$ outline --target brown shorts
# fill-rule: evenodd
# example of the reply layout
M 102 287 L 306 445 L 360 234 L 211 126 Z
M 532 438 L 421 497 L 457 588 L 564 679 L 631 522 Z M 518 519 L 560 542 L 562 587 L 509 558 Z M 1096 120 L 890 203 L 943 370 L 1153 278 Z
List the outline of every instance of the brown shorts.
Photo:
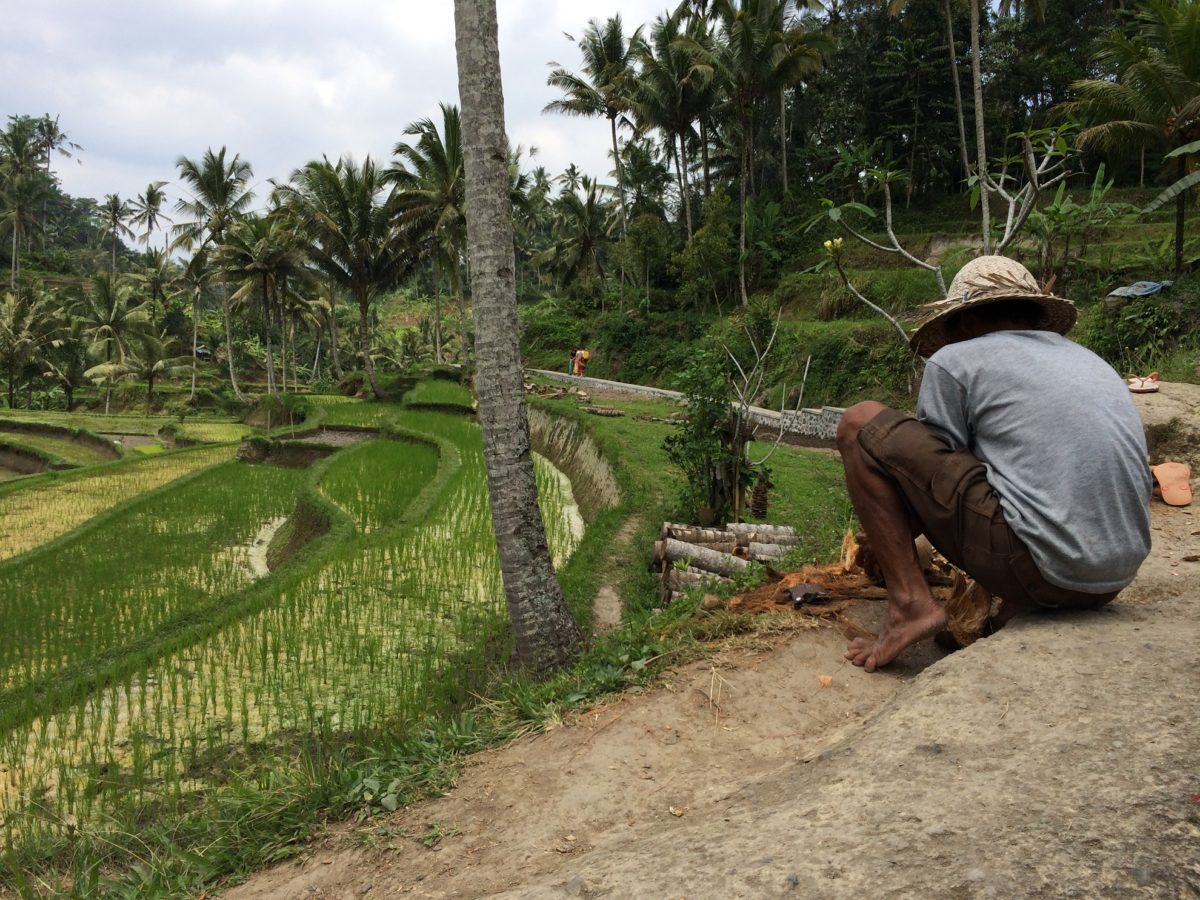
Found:
M 927 538 L 947 559 L 1016 610 L 1038 608 L 1096 609 L 1108 603 L 1117 593 L 1088 594 L 1057 587 L 1043 578 L 1026 546 L 1007 523 L 998 497 L 986 479 L 986 467 L 967 450 L 953 450 L 917 420 L 888 408 L 873 418 L 859 433 L 858 442 L 886 478 L 899 488 L 914 519 Z

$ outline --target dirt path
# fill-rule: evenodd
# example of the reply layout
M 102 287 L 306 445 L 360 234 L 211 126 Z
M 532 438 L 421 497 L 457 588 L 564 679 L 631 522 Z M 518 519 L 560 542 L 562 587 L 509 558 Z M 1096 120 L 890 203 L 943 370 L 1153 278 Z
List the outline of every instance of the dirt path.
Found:
M 1135 583 L 1111 607 L 1098 613 L 1019 620 L 998 634 L 944 659 L 924 647 L 882 674 L 867 675 L 841 661 L 842 636 L 827 626 L 802 627 L 741 642 L 711 660 L 674 671 L 658 688 L 581 716 L 577 722 L 475 758 L 450 794 L 358 829 L 332 832 L 306 859 L 261 872 L 228 897 L 713 897 L 1194 897 L 1200 892 L 1200 510 L 1170 508 L 1154 503 L 1154 550 Z M 865 604 L 856 612 L 866 625 L 881 607 Z M 420 841 L 441 834 L 431 849 Z

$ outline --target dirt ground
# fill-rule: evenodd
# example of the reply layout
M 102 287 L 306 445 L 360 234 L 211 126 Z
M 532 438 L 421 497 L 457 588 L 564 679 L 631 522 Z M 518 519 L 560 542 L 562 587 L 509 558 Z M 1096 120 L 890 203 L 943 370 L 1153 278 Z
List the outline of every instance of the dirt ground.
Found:
M 301 860 L 267 869 L 224 895 L 231 898 L 350 897 L 825 897 L 1200 897 L 1200 507 L 1173 509 L 1154 502 L 1154 549 L 1135 582 L 1111 607 L 1097 613 L 1031 617 L 946 658 L 929 643 L 912 649 L 884 672 L 869 675 L 843 662 L 844 636 L 831 624 L 793 619 L 777 633 L 735 643 L 711 659 L 673 671 L 654 689 L 586 713 L 561 727 L 474 758 L 449 794 L 363 826 L 332 831 Z M 1181 410 L 1189 429 L 1200 423 L 1200 387 L 1167 385 L 1161 398 L 1138 398 L 1147 421 Z M 860 627 L 874 627 L 883 605 L 864 601 L 847 611 Z

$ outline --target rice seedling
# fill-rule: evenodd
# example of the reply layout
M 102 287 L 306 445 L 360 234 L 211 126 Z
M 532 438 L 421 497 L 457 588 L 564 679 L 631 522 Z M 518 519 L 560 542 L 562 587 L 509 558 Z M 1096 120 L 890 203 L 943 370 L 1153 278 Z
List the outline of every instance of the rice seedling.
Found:
M 147 494 L 56 544 L 0 565 L 0 618 L 6 622 L 6 639 L 0 643 L 0 710 L 4 710 L 13 689 L 66 670 L 82 668 L 136 640 L 143 640 L 182 616 L 189 615 L 242 587 L 256 575 L 242 550 L 267 521 L 291 512 L 302 476 L 298 471 L 229 462 L 203 472 L 181 484 Z
M 418 383 L 404 396 L 404 405 L 413 408 L 424 407 L 449 411 L 460 409 L 473 412 L 475 406 L 474 399 L 469 390 L 463 385 L 457 382 L 441 379 L 432 379 Z
M 150 416 L 140 415 L 44 411 L 36 410 L 4 410 L 4 418 L 18 421 L 44 423 L 75 429 L 82 429 L 99 434 L 131 434 L 154 435 L 166 424 L 179 424 L 178 419 L 164 415 Z M 190 440 L 205 442 L 219 442 L 237 440 L 254 431 L 252 427 L 228 419 L 210 418 L 187 418 L 179 428 L 179 435 Z
M 190 473 L 232 458 L 237 449 L 232 446 L 219 446 L 163 455 L 147 459 L 113 464 L 48 480 L 43 479 L 25 484 L 17 482 L 0 495 L 0 561 L 37 547 L 78 527 L 92 517 L 140 493 L 154 489 Z
M 399 408 L 393 404 L 373 401 L 362 401 L 338 395 L 313 395 L 308 398 L 310 404 L 317 410 L 322 424 L 333 426 L 340 425 L 350 425 L 364 427 L 379 427 L 386 421 L 395 417 Z
M 258 757 L 305 740 L 341 741 L 346 735 L 403 730 L 404 724 L 466 697 L 506 643 L 506 612 L 490 519 L 480 431 L 468 418 L 432 412 L 401 412 L 390 404 L 334 404 L 345 424 L 393 420 L 406 431 L 423 434 L 440 448 L 388 440 L 362 445 L 329 460 L 320 475 L 321 491 L 348 511 L 360 526 L 354 535 L 312 557 L 312 564 L 287 567 L 255 587 L 264 599 L 248 614 L 122 676 L 117 682 L 29 718 L 0 735 L 0 817 L 8 842 L 27 840 L 42 831 L 113 822 L 125 828 L 163 810 L 193 809 L 216 789 L 232 764 L 244 770 Z M 237 466 L 223 466 L 167 493 L 180 495 L 168 509 L 147 502 L 141 542 L 175 543 L 193 527 L 213 529 L 228 546 L 271 510 L 234 511 L 262 487 L 247 487 Z M 116 620 L 140 632 L 137 616 L 153 618 L 190 602 L 174 585 L 187 563 L 157 549 L 146 557 L 126 560 L 128 592 Z M 548 534 L 555 560 L 566 560 L 582 533 L 568 483 L 544 460 L 536 461 Z M 192 564 L 192 574 L 216 578 L 215 593 L 234 581 L 218 555 Z M 10 672 L 55 665 L 44 639 L 38 652 L 14 653 Z M 120 627 L 100 633 L 101 641 L 119 641 Z M 239 525 L 207 521 L 215 516 L 236 518 Z
M 438 463 L 437 448 L 432 444 L 390 440 L 367 442 L 339 455 L 326 472 L 321 483 L 323 493 L 349 513 L 361 531 L 369 533 L 398 520 L 410 503 L 436 474 Z
M 192 441 L 214 443 L 233 441 L 239 440 L 256 430 L 242 423 L 232 422 L 194 420 L 185 420 L 178 433 L 180 437 Z

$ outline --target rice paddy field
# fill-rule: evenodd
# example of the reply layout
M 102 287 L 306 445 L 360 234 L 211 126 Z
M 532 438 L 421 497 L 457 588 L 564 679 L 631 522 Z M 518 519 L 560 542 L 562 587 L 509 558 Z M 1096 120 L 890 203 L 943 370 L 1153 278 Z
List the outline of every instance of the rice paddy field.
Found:
M 168 416 L 145 416 L 122 414 L 82 413 L 70 413 L 18 410 L 4 410 L 3 418 L 16 421 L 60 425 L 69 423 L 71 427 L 99 434 L 119 434 L 154 435 L 165 425 L 178 424 L 180 437 L 193 441 L 213 443 L 239 440 L 254 431 L 250 426 L 229 420 L 197 418 L 187 418 L 180 425 L 178 419 Z
M 98 464 L 109 461 L 113 457 L 103 454 L 100 450 L 71 440 L 67 438 L 42 434 L 17 433 L 0 430 L 0 443 L 33 450 L 74 466 L 85 466 Z
M 340 451 L 305 470 L 233 462 L 234 446 L 194 449 L 5 485 L 0 496 L 0 662 L 0 829 L 8 849 L 87 831 L 128 830 L 186 810 L 197 816 L 228 784 L 231 772 L 254 779 L 255 763 L 303 743 L 391 731 L 465 699 L 507 644 L 507 619 L 491 524 L 479 428 L 469 416 L 324 397 L 312 399 L 328 425 L 387 427 L 385 436 Z M 584 534 L 569 481 L 546 460 L 535 460 L 548 536 L 555 561 L 564 565 Z M 298 510 L 322 524 L 298 553 L 267 568 L 272 538 L 300 531 Z
M 42 477 L 27 486 L 20 480 L 11 481 L 0 494 L 0 560 L 21 554 L 81 526 L 90 519 L 130 498 L 172 482 L 185 475 L 233 458 L 237 448 L 228 445 L 203 448 L 127 462 L 123 461 L 92 469 L 83 469 L 47 479 Z
M 431 379 L 418 384 L 404 395 L 404 404 L 411 407 L 442 407 L 451 409 L 460 408 L 468 412 L 474 409 L 474 400 L 469 390 L 460 383 L 441 379 Z

